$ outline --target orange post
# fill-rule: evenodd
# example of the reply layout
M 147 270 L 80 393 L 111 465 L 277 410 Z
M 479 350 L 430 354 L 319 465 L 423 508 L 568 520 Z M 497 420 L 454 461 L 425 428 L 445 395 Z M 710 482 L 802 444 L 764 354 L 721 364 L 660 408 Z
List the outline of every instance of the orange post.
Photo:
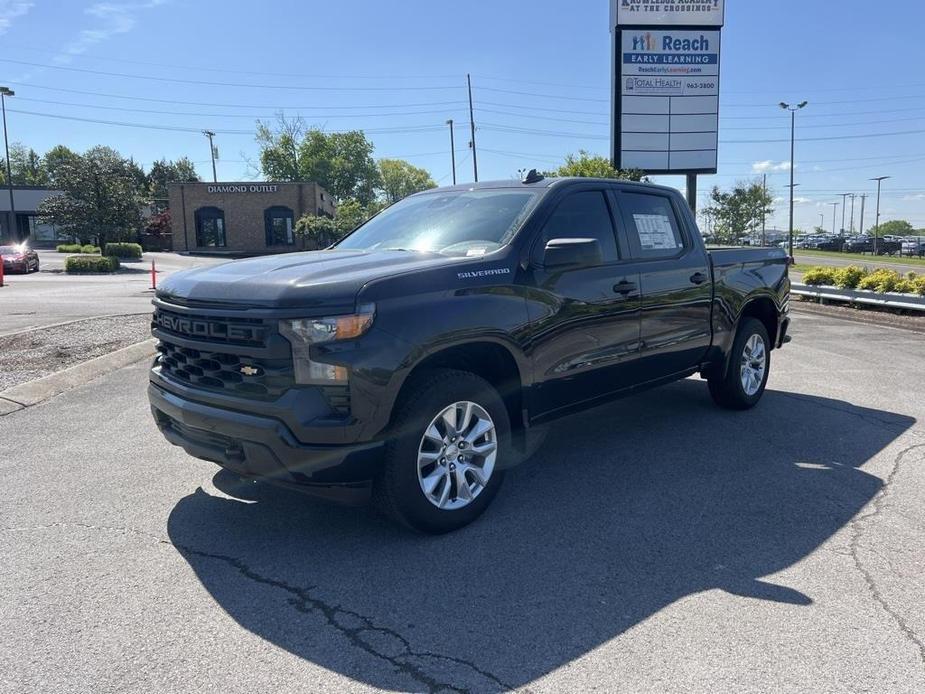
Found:
M 153 259 L 151 262 L 151 280 L 152 284 L 150 288 L 152 289 L 156 289 L 156 271 L 155 262 Z
M 0 287 L 4 287 L 4 281 L 3 260 L 2 255 L 0 255 Z

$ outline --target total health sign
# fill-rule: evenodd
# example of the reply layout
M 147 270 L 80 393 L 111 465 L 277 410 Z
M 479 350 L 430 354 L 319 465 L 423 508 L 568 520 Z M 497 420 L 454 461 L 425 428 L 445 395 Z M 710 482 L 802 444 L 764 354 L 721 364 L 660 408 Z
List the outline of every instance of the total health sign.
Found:
M 705 23 L 707 16 L 698 13 L 714 7 L 722 16 L 723 2 L 660 2 L 641 0 L 613 0 L 614 17 L 620 17 L 624 5 L 638 8 L 630 14 L 647 17 L 648 25 L 634 26 L 614 25 L 614 50 L 613 159 L 618 168 L 640 169 L 649 173 L 715 173 L 717 168 L 719 79 L 721 34 Z M 675 26 L 675 15 L 683 15 L 699 23 L 700 27 Z M 659 25 L 657 19 L 669 17 Z

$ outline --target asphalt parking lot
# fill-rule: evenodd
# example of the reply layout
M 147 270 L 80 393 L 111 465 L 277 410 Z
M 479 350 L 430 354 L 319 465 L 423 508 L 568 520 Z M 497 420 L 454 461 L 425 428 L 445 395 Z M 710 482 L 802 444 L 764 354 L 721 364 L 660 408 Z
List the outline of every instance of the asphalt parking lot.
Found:
M 0 289 L 0 335 L 78 319 L 106 315 L 150 312 L 152 298 L 150 268 L 151 260 L 155 260 L 158 282 L 177 270 L 223 262 L 220 258 L 182 256 L 174 253 L 146 253 L 141 261 L 124 262 L 121 272 L 111 275 L 67 275 L 63 273 L 65 255 L 50 251 L 39 251 L 41 272 L 26 275 L 12 274 L 5 278 L 5 286 Z
M 0 459 L 5 491 L 0 511 L 0 691 L 9 692 L 491 691 L 521 689 L 539 692 L 925 692 L 925 376 L 921 335 L 798 312 L 791 344 L 774 356 L 769 389 L 757 410 L 732 414 L 713 407 L 704 383 L 691 379 L 560 422 L 534 459 L 513 471 L 492 508 L 474 525 L 447 537 L 419 537 L 390 526 L 372 513 L 324 505 L 289 492 L 244 485 L 162 441 L 151 421 L 144 396 L 145 364 L 113 373 L 40 405 L 0 418 Z

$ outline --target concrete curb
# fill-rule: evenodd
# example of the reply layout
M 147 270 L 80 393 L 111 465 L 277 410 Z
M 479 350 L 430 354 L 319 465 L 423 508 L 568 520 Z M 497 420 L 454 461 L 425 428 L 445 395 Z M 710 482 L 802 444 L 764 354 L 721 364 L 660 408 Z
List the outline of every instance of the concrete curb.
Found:
M 18 385 L 0 392 L 0 417 L 43 402 L 71 389 L 111 372 L 155 355 L 156 340 L 152 338 L 90 360 L 39 379 Z

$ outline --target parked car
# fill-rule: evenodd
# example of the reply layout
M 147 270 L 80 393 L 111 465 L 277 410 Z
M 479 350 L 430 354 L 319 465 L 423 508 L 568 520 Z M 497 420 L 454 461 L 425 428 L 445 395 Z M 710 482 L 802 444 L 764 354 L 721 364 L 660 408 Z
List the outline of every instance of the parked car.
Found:
M 33 271 L 37 272 L 40 268 L 40 262 L 39 257 L 36 251 L 30 248 L 25 244 L 11 245 L 0 246 L 0 256 L 2 256 L 4 272 L 17 272 L 28 273 Z
M 916 238 L 912 239 L 908 239 L 902 242 L 902 255 L 912 256 L 916 256 L 920 257 L 925 256 L 925 239 L 921 238 Z
M 816 245 L 816 249 L 820 250 L 841 252 L 845 247 L 846 243 L 846 239 L 839 237 L 833 237 L 820 242 Z
M 456 529 L 478 518 L 497 493 L 505 470 L 529 456 L 540 439 L 541 424 L 609 400 L 700 373 L 718 406 L 742 410 L 758 404 L 768 379 L 771 351 L 790 340 L 788 255 L 778 248 L 705 250 L 694 216 L 677 190 L 649 184 L 586 178 L 545 179 L 533 172 L 525 179 L 436 189 L 410 196 L 375 216 L 329 250 L 257 258 L 174 274 L 158 286 L 152 328 L 160 352 L 150 372 L 148 394 L 155 422 L 168 441 L 238 474 L 356 503 L 373 496 L 389 515 L 414 529 L 435 534 Z

